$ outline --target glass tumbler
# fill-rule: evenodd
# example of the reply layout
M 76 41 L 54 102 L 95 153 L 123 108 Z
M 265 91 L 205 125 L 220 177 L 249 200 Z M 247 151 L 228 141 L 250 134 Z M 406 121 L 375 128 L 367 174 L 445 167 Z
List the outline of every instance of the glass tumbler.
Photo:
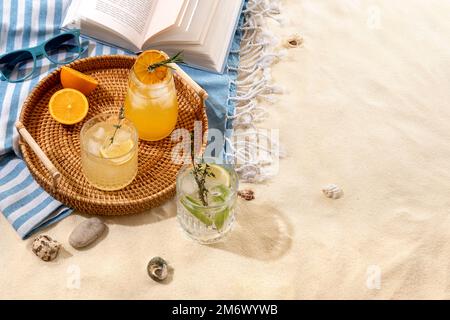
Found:
M 132 182 L 137 173 L 138 167 L 138 137 L 136 129 L 131 122 L 125 119 L 121 120 L 120 128 L 116 127 L 118 123 L 118 115 L 101 114 L 86 122 L 83 126 L 80 134 L 82 170 L 89 183 L 100 190 L 110 191 L 122 189 Z M 110 140 L 114 136 L 113 142 Z
M 208 204 L 205 206 L 200 200 L 197 183 L 194 178 L 192 165 L 185 165 L 179 172 L 176 185 L 177 191 L 177 219 L 183 231 L 191 238 L 203 244 L 208 244 L 220 241 L 230 232 L 234 223 L 238 185 L 238 177 L 232 165 L 226 165 L 210 164 L 214 173 L 215 177 L 210 177 L 206 179 L 206 186 L 209 191 L 207 196 Z

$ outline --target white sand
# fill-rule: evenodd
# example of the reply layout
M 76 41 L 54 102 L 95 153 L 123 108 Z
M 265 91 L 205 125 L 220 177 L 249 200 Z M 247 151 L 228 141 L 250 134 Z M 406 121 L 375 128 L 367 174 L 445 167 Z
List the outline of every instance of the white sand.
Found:
M 149 214 L 122 218 L 108 218 L 109 234 L 89 250 L 77 251 L 68 246 L 67 236 L 84 217 L 74 215 L 45 232 L 62 242 L 67 250 L 53 263 L 41 263 L 30 251 L 30 241 L 21 241 L 4 219 L 0 218 L 0 298 L 214 298 L 450 298 L 450 86 L 450 2 L 438 0 L 370 1 L 348 1 L 285 0 L 285 11 L 292 25 L 273 28 L 279 35 L 286 36 L 297 31 L 306 40 L 302 48 L 289 50 L 289 56 L 274 68 L 274 79 L 289 90 L 271 110 L 271 119 L 268 128 L 281 128 L 281 139 L 289 153 L 289 157 L 281 162 L 280 174 L 270 182 L 255 187 L 257 198 L 254 202 L 243 204 L 236 229 L 227 243 L 211 247 L 201 246 L 186 239 L 178 229 L 173 201 Z M 175 269 L 173 281 L 166 285 L 157 284 L 148 278 L 145 268 L 149 259 L 157 254 L 167 258 Z M 335 201 L 324 198 L 319 190 L 327 183 L 336 183 L 345 189 L 345 197 Z M 380 289 L 367 288 L 367 270 L 381 270 Z M 78 269 L 81 276 L 81 288 L 73 290 L 67 283 Z M 370 13 L 380 12 L 379 28 Z

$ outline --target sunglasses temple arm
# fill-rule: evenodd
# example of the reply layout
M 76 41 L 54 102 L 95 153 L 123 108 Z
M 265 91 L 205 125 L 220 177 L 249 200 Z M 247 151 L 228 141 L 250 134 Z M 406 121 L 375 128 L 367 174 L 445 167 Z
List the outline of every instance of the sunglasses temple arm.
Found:
M 79 45 L 81 46 L 81 50 L 80 54 L 82 54 L 86 51 L 87 51 L 89 47 L 89 43 L 88 41 L 84 41 Z

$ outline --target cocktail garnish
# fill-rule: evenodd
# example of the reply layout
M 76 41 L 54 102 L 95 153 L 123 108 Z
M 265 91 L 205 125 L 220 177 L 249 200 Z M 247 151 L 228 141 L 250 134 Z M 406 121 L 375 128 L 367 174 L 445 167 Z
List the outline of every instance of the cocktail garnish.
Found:
M 194 135 L 195 134 L 191 133 L 191 158 L 193 167 L 192 172 L 196 183 L 198 187 L 198 192 L 199 198 L 202 203 L 204 207 L 208 206 L 207 196 L 209 192 L 205 185 L 206 179 L 208 177 L 215 177 L 215 175 L 212 171 L 210 165 L 204 162 L 203 154 L 201 157 L 201 161 L 196 161 Z
M 153 72 L 158 68 L 163 66 L 173 69 L 169 64 L 174 63 L 182 63 L 184 62 L 182 56 L 182 51 L 180 51 L 172 57 L 169 58 L 159 62 L 154 63 L 148 66 L 148 72 L 152 73 Z
M 118 122 L 114 126 L 115 129 L 113 134 L 111 138 L 110 139 L 110 144 L 108 145 L 112 145 L 114 141 L 114 139 L 118 130 L 120 129 L 122 125 L 122 121 L 125 117 L 124 112 L 124 106 L 121 106 L 118 117 Z

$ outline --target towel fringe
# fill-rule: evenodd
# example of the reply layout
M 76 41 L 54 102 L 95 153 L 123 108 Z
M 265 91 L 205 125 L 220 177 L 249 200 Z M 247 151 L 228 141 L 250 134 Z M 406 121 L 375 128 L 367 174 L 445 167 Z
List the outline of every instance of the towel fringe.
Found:
M 283 94 L 284 90 L 281 86 L 272 83 L 271 66 L 286 55 L 286 50 L 274 51 L 274 47 L 279 43 L 279 39 L 267 28 L 267 19 L 272 19 L 282 24 L 284 20 L 281 14 L 280 0 L 249 0 L 244 13 L 244 23 L 240 29 L 242 37 L 241 42 L 241 50 L 232 52 L 240 55 L 240 67 L 228 67 L 228 72 L 238 72 L 238 79 L 229 83 L 236 88 L 236 95 L 229 97 L 229 102 L 233 102 L 235 106 L 233 114 L 227 116 L 227 120 L 232 121 L 233 133 L 231 137 L 225 137 L 226 148 L 225 155 L 227 162 L 234 163 L 241 180 L 248 182 L 257 182 L 262 181 L 276 174 L 278 169 L 278 159 L 286 154 L 280 150 L 278 130 L 273 130 L 257 128 L 256 124 L 262 122 L 267 116 L 267 109 L 260 103 L 263 101 L 271 103 L 277 102 L 276 95 Z

